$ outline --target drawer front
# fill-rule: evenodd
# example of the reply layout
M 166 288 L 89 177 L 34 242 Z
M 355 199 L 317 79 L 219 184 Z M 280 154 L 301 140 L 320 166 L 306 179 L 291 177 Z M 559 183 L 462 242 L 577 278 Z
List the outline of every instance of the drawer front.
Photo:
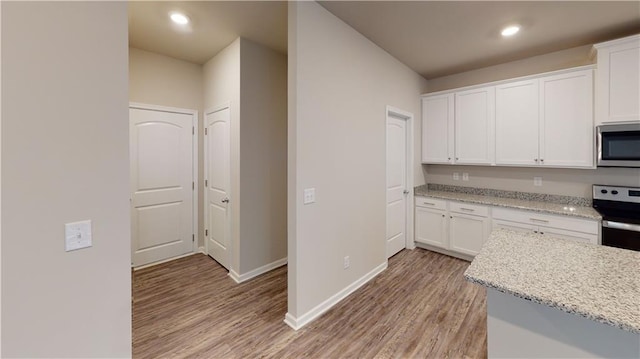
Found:
M 582 219 L 564 216 L 544 214 L 528 211 L 512 210 L 500 208 L 494 208 L 493 213 L 493 219 L 503 220 L 553 228 L 557 228 L 565 230 L 593 234 L 597 235 L 599 230 L 599 222 L 595 220 Z
M 443 200 L 426 197 L 421 197 L 417 196 L 416 198 L 415 196 L 415 206 L 429 208 L 442 210 L 446 210 L 446 206 L 447 202 L 446 200 Z
M 461 214 L 475 215 L 485 217 L 489 217 L 489 207 L 471 204 L 459 202 L 451 201 L 449 207 L 450 212 L 463 213 Z

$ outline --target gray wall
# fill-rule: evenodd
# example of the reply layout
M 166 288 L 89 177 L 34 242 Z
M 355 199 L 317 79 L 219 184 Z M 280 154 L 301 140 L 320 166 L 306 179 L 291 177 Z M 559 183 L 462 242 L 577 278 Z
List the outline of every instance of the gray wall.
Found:
M 289 184 L 288 230 L 289 240 L 288 316 L 300 318 L 329 298 L 357 282 L 386 261 L 385 226 L 386 221 L 385 162 L 386 106 L 390 105 L 413 113 L 419 120 L 420 108 L 420 94 L 426 90 L 426 80 L 405 66 L 315 2 L 289 3 Z M 303 188 L 316 188 L 316 204 L 302 205 Z M 413 130 L 416 137 L 416 158 L 419 153 L 420 126 L 417 120 Z M 415 184 L 424 183 L 416 160 Z M 343 256 L 350 255 L 351 267 L 343 270 Z
M 121 2 L 2 2 L 2 282 L 2 357 L 111 357 L 129 357 L 131 353 L 131 295 L 129 198 L 127 44 L 127 3 Z M 65 253 L 63 224 L 91 218 L 93 225 L 93 247 Z
M 246 39 L 241 39 L 240 52 L 240 95 L 241 99 L 240 150 L 240 186 L 241 190 L 240 215 L 240 275 L 255 269 L 287 257 L 286 211 L 287 207 L 287 56 Z

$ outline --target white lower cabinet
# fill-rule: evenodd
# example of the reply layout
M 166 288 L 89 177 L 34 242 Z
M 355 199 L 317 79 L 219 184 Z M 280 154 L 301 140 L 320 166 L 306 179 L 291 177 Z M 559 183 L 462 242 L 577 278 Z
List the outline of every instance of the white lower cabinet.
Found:
M 416 206 L 415 211 L 415 241 L 446 249 L 448 247 L 447 220 L 446 210 L 441 210 L 433 209 Z
M 588 243 L 599 244 L 600 221 L 559 215 L 543 214 L 531 211 L 491 207 L 446 200 L 423 197 L 416 197 L 415 204 L 415 241 L 436 248 L 444 249 L 446 254 L 462 254 L 461 259 L 478 254 L 494 228 L 504 228 L 521 232 L 531 232 L 546 236 Z
M 461 253 L 474 256 L 479 253 L 480 250 L 490 234 L 490 219 L 487 217 L 457 213 L 450 213 L 450 250 Z
M 452 201 L 438 200 L 416 196 L 415 219 L 415 241 L 435 247 L 466 255 L 475 256 L 489 236 L 491 226 L 488 207 L 473 205 Z
M 534 212 L 515 210 L 500 208 L 493 209 L 493 228 L 504 228 L 526 232 L 532 232 L 552 237 L 565 239 L 588 243 L 599 244 L 599 231 L 600 225 L 598 220 L 593 220 L 562 216 L 545 214 L 541 214 Z

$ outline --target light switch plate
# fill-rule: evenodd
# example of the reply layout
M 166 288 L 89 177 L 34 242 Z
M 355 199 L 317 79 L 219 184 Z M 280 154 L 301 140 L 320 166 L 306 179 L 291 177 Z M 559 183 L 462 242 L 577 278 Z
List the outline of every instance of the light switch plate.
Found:
M 315 188 L 306 188 L 308 189 L 304 189 L 304 193 L 303 204 L 310 204 L 315 202 Z
M 455 172 L 453 174 L 453 180 L 457 180 L 456 181 L 460 179 L 459 173 Z
M 92 245 L 92 239 L 91 220 L 86 220 L 84 221 L 74 222 L 65 224 L 65 251 L 71 251 L 93 246 Z
M 468 181 L 469 179 L 469 174 L 467 173 L 463 173 L 463 176 L 462 177 L 463 181 Z

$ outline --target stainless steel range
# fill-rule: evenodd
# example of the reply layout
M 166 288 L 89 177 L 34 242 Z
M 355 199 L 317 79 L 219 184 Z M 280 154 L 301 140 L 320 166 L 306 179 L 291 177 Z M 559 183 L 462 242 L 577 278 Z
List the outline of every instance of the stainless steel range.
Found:
M 638 251 L 640 251 L 640 188 L 633 187 L 593 185 L 593 207 L 603 216 L 602 225 L 602 243 L 603 245 Z

